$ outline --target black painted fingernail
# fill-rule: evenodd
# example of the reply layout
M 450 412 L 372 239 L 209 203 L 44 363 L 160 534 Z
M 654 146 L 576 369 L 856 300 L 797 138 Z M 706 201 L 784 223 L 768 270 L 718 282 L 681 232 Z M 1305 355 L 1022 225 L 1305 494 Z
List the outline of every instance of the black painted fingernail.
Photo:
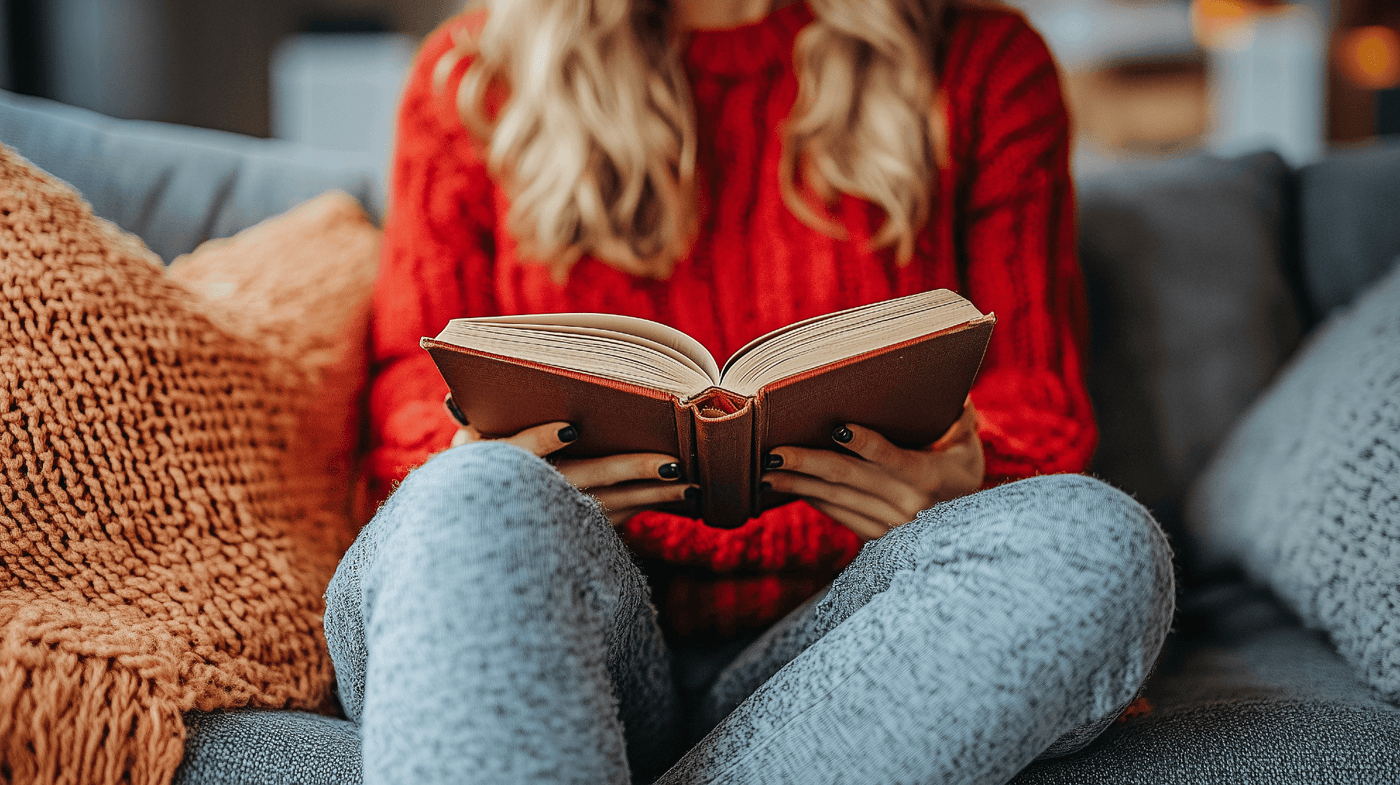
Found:
M 765 481 L 761 481 L 759 488 L 760 492 L 766 492 L 771 490 L 772 486 L 771 482 Z
M 779 454 L 769 453 L 764 460 L 764 469 L 776 469 L 782 467 L 784 463 L 783 457 Z
M 659 467 L 657 473 L 663 479 L 671 480 L 680 478 L 680 468 L 679 464 L 674 462 L 665 464 Z
M 563 443 L 568 444 L 578 439 L 578 431 L 574 426 L 568 425 L 558 431 L 557 438 Z
M 701 494 L 699 488 L 695 487 L 689 487 L 685 489 L 684 496 L 686 501 L 693 504 L 700 502 Z
M 449 393 L 445 399 L 445 405 L 449 413 L 461 426 L 466 427 L 469 425 L 468 421 Z
M 853 438 L 853 432 L 848 428 L 844 426 L 839 426 L 831 432 L 832 438 L 839 443 L 844 444 L 849 443 Z

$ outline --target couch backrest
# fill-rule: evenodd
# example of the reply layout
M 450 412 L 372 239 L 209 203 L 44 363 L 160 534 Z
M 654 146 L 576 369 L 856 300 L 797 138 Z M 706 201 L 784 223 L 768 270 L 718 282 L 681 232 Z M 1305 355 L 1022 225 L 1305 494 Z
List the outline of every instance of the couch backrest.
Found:
M 1400 256 L 1400 139 L 1393 137 L 1388 141 L 1341 153 L 1299 170 L 1299 235 L 1304 283 L 1316 315 L 1320 317 L 1351 302 L 1359 293 L 1385 274 Z
M 0 139 L 36 165 L 71 184 L 91 202 L 95 213 L 140 236 L 166 263 L 208 239 L 228 236 L 333 188 L 343 190 L 356 198 L 376 217 L 383 213 L 383 191 L 378 164 L 370 156 L 319 150 L 287 142 L 167 124 L 114 119 L 75 107 L 0 91 Z
M 1090 297 L 1092 331 L 1089 382 L 1102 434 L 1093 472 L 1134 494 L 1174 530 L 1186 489 L 1227 430 L 1297 346 L 1310 317 L 1344 304 L 1387 269 L 1400 251 L 1400 143 L 1344 153 L 1294 173 L 1272 152 L 1228 160 L 1204 156 L 1101 174 L 1080 182 L 1081 255 Z M 232 234 L 331 188 L 346 190 L 379 215 L 384 192 L 373 162 L 353 154 L 320 151 L 282 142 L 164 124 L 116 120 L 61 104 L 0 92 L 0 141 L 79 189 L 100 215 L 139 235 L 167 261 L 208 239 Z
M 1092 472 L 1133 494 L 1155 512 L 1182 546 L 1179 527 L 1180 505 L 1187 488 L 1229 428 L 1297 346 L 1303 329 L 1302 312 L 1286 273 L 1284 240 L 1291 213 L 1290 169 L 1277 154 L 1263 153 L 1231 160 L 1203 156 L 1114 172 L 1080 182 L 1081 256 L 1089 294 L 1092 338 L 1088 380 L 1102 435 Z
M 1336 154 L 1293 173 L 1273 152 L 1226 160 L 1205 156 L 1115 171 L 1081 181 L 1081 256 L 1089 292 L 1092 332 L 1089 381 L 1102 435 L 1092 470 L 1152 508 L 1184 548 L 1178 518 L 1186 490 L 1233 423 L 1276 374 L 1314 323 L 1351 301 L 1400 259 L 1400 140 Z

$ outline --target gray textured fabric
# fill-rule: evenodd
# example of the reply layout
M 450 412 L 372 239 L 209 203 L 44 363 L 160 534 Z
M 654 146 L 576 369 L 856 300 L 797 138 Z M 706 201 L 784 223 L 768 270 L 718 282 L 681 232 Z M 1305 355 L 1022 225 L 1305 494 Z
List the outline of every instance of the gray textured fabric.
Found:
M 482 443 L 443 452 L 410 474 L 345 555 L 327 592 L 326 630 L 346 714 L 362 724 L 366 783 L 547 782 L 607 783 L 628 781 L 629 770 L 652 777 L 678 754 L 680 719 L 667 656 L 643 576 L 593 499 L 580 493 L 546 462 L 509 445 Z
M 1057 475 L 1013 484 L 938 507 L 868 546 L 823 597 L 804 606 L 749 647 L 720 674 L 706 702 L 707 721 L 720 723 L 658 782 L 1003 782 L 1069 731 L 1115 714 L 1135 693 L 1155 658 L 1169 622 L 1173 598 L 1170 553 L 1150 514 L 1128 497 L 1089 478 Z M 366 782 L 646 782 L 679 753 L 684 723 L 643 577 L 600 511 L 544 462 L 507 445 L 479 444 L 448 450 L 413 472 L 357 540 L 328 590 L 327 631 L 347 713 L 362 722 Z
M 1164 537 L 1144 509 L 1125 495 L 1089 478 L 1064 474 L 1017 482 L 936 507 L 866 546 L 825 595 L 808 603 L 749 647 L 718 679 L 705 706 L 711 719 L 734 709 L 661 780 L 665 783 L 801 783 L 834 782 L 1002 783 L 1068 732 L 1080 746 L 1095 736 L 1074 730 L 1115 716 L 1134 695 L 1155 661 L 1172 614 L 1173 590 L 1170 557 Z
M 1155 708 L 1149 715 L 1114 724 L 1100 742 L 1077 756 L 1034 764 L 1013 781 L 1013 785 L 1371 785 L 1400 782 L 1400 712 L 1371 690 L 1317 633 L 1305 631 L 1262 590 L 1240 584 L 1214 589 L 1184 606 L 1175 648 L 1148 684 L 1146 694 Z
M 1299 216 L 1304 279 L 1315 310 L 1320 316 L 1345 305 L 1386 273 L 1393 258 L 1400 254 L 1400 164 L 1400 139 L 1390 138 L 1366 148 L 1339 154 L 1303 168 L 1299 173 Z
M 1192 492 L 1189 514 L 1191 527 L 1214 562 L 1239 561 L 1254 579 L 1268 586 L 1311 627 L 1325 631 L 1341 653 L 1367 681 L 1393 701 L 1400 701 L 1400 271 L 1398 267 L 1349 309 L 1319 328 L 1268 392 L 1230 435 Z
M 1262 590 L 1234 584 L 1200 594 L 1183 609 L 1174 646 L 1145 690 L 1154 707 L 1152 714 L 1112 725 L 1101 741 L 1078 755 L 1033 765 L 1013 780 L 1013 785 L 1367 785 L 1400 781 L 1400 712 L 1367 687 L 1319 635 L 1305 631 Z M 186 762 L 174 785 L 276 785 L 359 782 L 359 743 L 348 723 L 295 712 L 249 711 L 206 715 L 190 712 Z M 310 760 L 316 771 L 301 769 L 295 777 L 284 776 L 296 763 L 292 758 Z
M 223 712 L 190 712 L 185 715 L 187 738 L 184 759 L 173 780 L 173 785 L 352 785 L 360 781 L 361 758 L 359 733 L 353 722 L 303 712 L 259 710 L 240 710 Z
M 1230 426 L 1296 347 L 1301 337 L 1301 316 L 1283 271 L 1280 239 L 1286 211 L 1285 188 L 1290 172 L 1278 155 L 1267 153 L 1229 160 L 1202 156 L 1081 181 L 1081 258 L 1088 289 L 1092 332 L 1088 379 L 1101 434 L 1092 472 L 1135 496 L 1152 510 L 1175 540 L 1179 538 L 1180 506 L 1187 487 Z
M 0 139 L 39 167 L 74 186 L 92 205 L 95 213 L 140 236 L 166 263 L 208 239 L 228 236 L 333 188 L 343 190 L 358 199 L 374 216 L 383 210 L 380 165 L 368 156 L 318 150 L 293 143 L 159 123 L 115 119 L 75 107 L 0 91 Z

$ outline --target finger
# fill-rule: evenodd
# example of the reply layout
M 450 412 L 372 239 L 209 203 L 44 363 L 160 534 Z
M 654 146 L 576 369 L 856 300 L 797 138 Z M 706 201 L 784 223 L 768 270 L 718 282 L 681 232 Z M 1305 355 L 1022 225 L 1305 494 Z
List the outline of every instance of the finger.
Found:
M 785 446 L 773 449 L 768 455 L 782 458 L 781 468 L 785 471 L 794 471 L 833 483 L 863 490 L 884 498 L 897 509 L 915 514 L 925 506 L 926 497 L 906 479 L 871 461 L 829 450 Z M 776 468 L 776 461 L 769 459 L 764 466 Z
M 873 430 L 854 424 L 848 424 L 833 430 L 832 435 L 833 440 L 870 462 L 884 466 L 902 474 L 907 470 L 910 459 L 906 451 L 895 445 Z M 840 438 L 848 434 L 850 438 L 846 439 Z
M 843 507 L 826 502 L 819 499 L 808 499 L 807 502 L 839 523 L 852 531 L 863 541 L 878 539 L 890 530 L 887 526 Z
M 585 459 L 561 460 L 555 466 L 577 487 L 588 489 L 641 480 L 678 480 L 681 476 L 680 466 L 674 457 L 656 453 L 635 453 Z
M 529 428 L 500 441 L 520 447 L 538 456 L 543 457 L 555 452 L 577 439 L 577 429 L 565 422 L 552 422 Z
M 598 500 L 606 510 L 625 510 L 631 508 L 647 508 L 674 502 L 685 501 L 687 488 L 697 487 L 695 485 L 658 481 L 623 485 L 608 486 L 588 490 Z
M 774 471 L 763 474 L 764 480 L 770 484 L 773 490 L 812 499 L 817 499 L 841 506 L 889 526 L 896 526 L 908 522 L 914 516 L 899 509 L 884 499 L 860 489 L 833 483 L 804 474 L 786 471 Z

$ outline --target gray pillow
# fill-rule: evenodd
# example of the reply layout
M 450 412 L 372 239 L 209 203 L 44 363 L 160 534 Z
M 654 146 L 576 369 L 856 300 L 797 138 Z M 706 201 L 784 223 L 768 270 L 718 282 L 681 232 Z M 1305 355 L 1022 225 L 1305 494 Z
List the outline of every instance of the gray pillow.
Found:
M 1270 587 L 1308 626 L 1325 631 L 1344 658 L 1390 702 L 1400 702 L 1400 267 L 1395 268 L 1350 308 L 1333 317 L 1317 331 L 1225 441 L 1193 487 L 1188 501 L 1187 522 L 1208 561 L 1241 563 L 1251 578 Z

